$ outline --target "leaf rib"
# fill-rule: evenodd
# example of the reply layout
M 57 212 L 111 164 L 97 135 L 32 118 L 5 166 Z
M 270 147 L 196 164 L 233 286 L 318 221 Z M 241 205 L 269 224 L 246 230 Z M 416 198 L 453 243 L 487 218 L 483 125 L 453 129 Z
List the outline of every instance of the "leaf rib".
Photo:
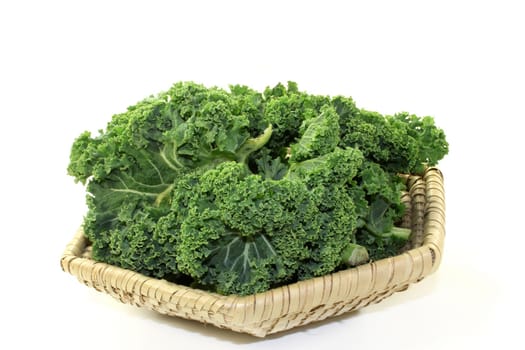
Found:
M 120 189 L 110 188 L 109 190 L 113 192 L 131 193 L 132 194 L 142 195 L 150 197 L 157 197 L 159 193 L 155 193 L 145 192 L 129 189 L 130 188 Z
M 166 154 L 166 146 L 160 151 L 160 155 L 163 160 L 167 165 L 170 168 L 176 171 L 183 167 L 176 159 L 173 159 L 176 164 L 175 166 L 167 157 Z

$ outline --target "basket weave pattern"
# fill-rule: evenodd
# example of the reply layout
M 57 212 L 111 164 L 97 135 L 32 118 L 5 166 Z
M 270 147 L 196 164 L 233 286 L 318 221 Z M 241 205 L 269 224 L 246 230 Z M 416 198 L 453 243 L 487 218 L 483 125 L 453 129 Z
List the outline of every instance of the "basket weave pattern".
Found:
M 194 320 L 239 332 L 247 333 L 260 337 L 346 313 L 380 301 L 396 292 L 405 290 L 410 284 L 418 282 L 438 268 L 441 258 L 445 233 L 445 205 L 442 173 L 435 168 L 429 168 L 423 176 L 405 176 L 408 191 L 402 196 L 408 210 L 402 225 L 412 229 L 411 240 L 402 254 L 327 275 L 273 289 L 266 292 L 247 296 L 225 296 L 196 289 L 145 276 L 135 272 L 91 260 L 89 243 L 80 229 L 66 248 L 61 260 L 62 269 L 78 278 L 80 282 L 99 291 L 106 293 L 125 303 L 147 308 L 165 314 Z

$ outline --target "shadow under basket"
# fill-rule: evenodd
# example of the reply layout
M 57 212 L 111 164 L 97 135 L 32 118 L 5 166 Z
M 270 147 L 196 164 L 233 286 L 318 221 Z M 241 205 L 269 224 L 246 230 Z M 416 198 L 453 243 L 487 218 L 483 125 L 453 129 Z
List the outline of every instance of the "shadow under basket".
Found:
M 381 301 L 396 292 L 406 290 L 410 284 L 418 282 L 438 268 L 442 254 L 445 231 L 445 204 L 442 172 L 435 168 L 428 168 L 422 176 L 408 175 L 404 177 L 407 187 L 403 200 L 407 208 L 402 225 L 411 229 L 411 238 L 404 252 L 396 256 L 383 259 L 327 275 L 275 288 L 266 292 L 245 296 L 232 295 L 225 296 L 176 284 L 96 261 L 91 259 L 89 243 L 80 229 L 66 248 L 61 260 L 62 269 L 78 278 L 80 282 L 99 291 L 104 292 L 125 303 L 147 308 L 163 314 L 194 320 L 219 327 L 260 337 L 290 329 L 343 314 Z

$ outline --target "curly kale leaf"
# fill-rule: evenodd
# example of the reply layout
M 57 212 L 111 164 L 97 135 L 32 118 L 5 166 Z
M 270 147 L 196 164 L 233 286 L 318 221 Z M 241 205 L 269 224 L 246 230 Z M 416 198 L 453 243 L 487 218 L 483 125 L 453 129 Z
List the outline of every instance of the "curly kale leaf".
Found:
M 252 173 L 245 164 L 234 162 L 225 162 L 203 173 L 190 174 L 176 186 L 191 187 L 191 192 L 181 197 L 175 197 L 172 206 L 172 212 L 183 213 L 172 218 L 181 222 L 178 235 L 177 256 L 178 266 L 182 272 L 191 276 L 200 284 L 222 293 L 248 294 L 266 290 L 281 283 L 323 275 L 341 266 L 346 246 L 351 243 L 356 222 L 352 197 L 343 189 L 357 173 L 362 161 L 362 154 L 355 149 L 337 150 L 321 157 L 294 164 L 284 176 L 278 180 Z
M 421 173 L 426 166 L 434 166 L 448 153 L 449 147 L 444 131 L 436 126 L 433 118 L 428 116 L 422 118 L 405 112 L 396 114 L 392 117 L 386 117 L 392 125 L 404 124 L 407 128 L 407 134 L 417 142 L 417 157 L 418 161 L 415 167 L 411 170 L 417 173 Z
M 329 189 L 333 186 L 349 183 L 358 172 L 363 162 L 363 154 L 358 150 L 353 148 L 343 149 L 337 148 L 331 152 L 316 158 L 310 159 L 300 162 L 291 162 L 289 172 L 286 176 L 286 178 L 299 180 L 303 182 L 311 189 L 322 186 Z M 323 202 L 320 199 L 320 204 Z
M 212 168 L 217 164 L 234 159 L 244 159 L 263 145 L 271 135 L 271 127 L 258 137 L 252 138 L 247 130 L 249 123 L 248 117 L 234 114 L 237 106 L 227 93 L 218 89 L 208 89 L 196 84 L 180 84 L 173 85 L 169 91 L 147 99 L 129 108 L 127 112 L 115 116 L 104 131 L 94 138 L 86 131 L 73 144 L 68 172 L 81 182 L 87 183 L 89 211 L 84 222 L 85 235 L 93 242 L 93 258 L 157 276 L 178 273 L 173 258 L 174 247 L 156 241 L 165 230 L 158 229 L 160 219 L 169 214 L 173 187 L 179 178 L 196 168 Z
M 230 95 L 234 102 L 234 114 L 239 115 L 246 115 L 249 119 L 249 130 L 252 135 L 258 135 L 268 124 L 261 123 L 263 118 L 265 102 L 263 94 L 248 87 L 243 85 L 230 85 Z
M 317 211 L 303 183 L 287 181 L 267 181 L 249 171 L 244 164 L 233 162 L 225 162 L 199 176 L 197 183 L 192 183 L 192 194 L 183 199 L 188 203 L 173 201 L 173 212 L 175 212 L 186 206 L 190 208 L 183 219 L 178 237 L 177 258 L 180 270 L 193 277 L 201 284 L 210 286 L 221 293 L 229 294 L 234 293 L 247 294 L 267 290 L 270 286 L 292 279 L 302 260 L 307 258 L 308 251 L 305 246 L 309 240 L 310 231 L 316 229 L 315 224 L 306 218 L 316 217 Z
M 94 179 L 89 182 L 87 187 L 89 212 L 84 223 L 84 232 L 93 243 L 93 257 L 97 260 L 103 261 L 144 273 L 162 277 L 167 266 L 176 274 L 177 269 L 174 260 L 164 253 L 169 252 L 169 247 L 159 247 L 152 239 L 155 234 L 157 221 L 169 211 L 168 198 L 172 185 L 167 179 L 171 180 L 169 168 L 159 159 L 154 163 L 154 158 L 138 158 L 134 165 L 123 171 L 115 170 L 103 179 Z
M 300 135 L 298 142 L 291 145 L 291 161 L 295 162 L 323 155 L 333 151 L 338 145 L 340 140 L 339 117 L 334 108 L 330 106 L 322 106 L 319 116 L 303 121 L 299 131 Z
M 340 265 L 341 257 L 346 246 L 352 242 L 354 230 L 357 224 L 356 208 L 352 197 L 346 189 L 357 174 L 363 162 L 363 156 L 361 152 L 355 149 L 343 149 L 336 148 L 333 152 L 325 154 L 320 157 L 307 160 L 297 163 L 291 163 L 289 172 L 285 178 L 303 182 L 308 189 L 312 199 L 320 211 L 315 219 L 320 223 L 320 229 L 310 243 L 310 260 L 308 264 L 302 264 L 300 271 L 300 278 L 308 278 L 322 275 L 334 270 Z
M 434 165 L 448 153 L 448 146 L 443 131 L 435 126 L 432 117 L 421 118 L 407 113 L 401 113 L 394 116 L 384 116 L 378 113 L 357 108 L 352 98 L 336 97 L 331 101 L 340 117 L 341 137 L 340 147 L 354 147 L 360 149 L 366 158 L 381 165 L 383 169 L 395 173 L 420 173 L 427 165 Z
M 407 172 L 414 168 L 418 163 L 417 154 L 417 143 L 414 139 L 409 137 L 407 128 L 398 124 L 395 126 L 388 122 L 386 118 L 379 113 L 362 110 L 360 110 L 356 118 L 344 120 L 345 126 L 347 132 L 342 138 L 342 142 L 345 146 L 358 148 L 364 153 L 366 157 L 378 163 L 383 164 L 384 168 L 394 172 Z
M 356 237 L 356 242 L 367 248 L 371 259 L 375 260 L 397 254 L 409 238 L 410 231 L 393 226 L 402 217 L 405 208 L 401 201 L 400 194 L 403 188 L 403 184 L 398 176 L 385 172 L 378 164 L 366 161 L 363 165 L 355 179 L 350 191 L 354 201 L 358 218 Z
M 274 128 L 274 133 L 272 138 L 268 144 L 268 148 L 272 151 L 273 156 L 281 155 L 286 148 L 300 136 L 300 128 L 304 121 L 310 119 L 314 118 L 320 114 L 321 108 L 329 103 L 329 97 L 311 95 L 298 91 L 296 84 L 289 84 L 287 89 L 280 84 L 272 89 L 267 89 L 264 94 L 265 98 L 264 112 L 262 121 L 262 125 L 272 124 Z

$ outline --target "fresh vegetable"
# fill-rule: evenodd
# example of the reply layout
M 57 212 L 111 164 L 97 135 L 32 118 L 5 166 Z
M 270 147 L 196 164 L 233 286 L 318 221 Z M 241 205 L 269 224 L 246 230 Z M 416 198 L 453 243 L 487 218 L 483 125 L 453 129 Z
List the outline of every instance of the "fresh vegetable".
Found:
M 395 226 L 405 211 L 401 201 L 402 184 L 397 173 L 420 172 L 427 165 L 435 165 L 449 150 L 443 131 L 435 126 L 432 117 L 421 118 L 404 113 L 387 117 L 357 108 L 351 98 L 318 96 L 299 91 L 296 84 L 278 85 L 261 93 L 244 86 L 231 86 L 229 91 L 188 82 L 175 84 L 167 91 L 141 101 L 123 113 L 114 116 L 105 129 L 95 136 L 86 131 L 76 139 L 72 147 L 68 173 L 86 186 L 88 211 L 84 221 L 84 232 L 93 245 L 93 259 L 154 276 L 225 294 L 249 294 L 263 291 L 276 286 L 330 273 L 337 270 L 399 253 L 409 237 L 410 231 Z

